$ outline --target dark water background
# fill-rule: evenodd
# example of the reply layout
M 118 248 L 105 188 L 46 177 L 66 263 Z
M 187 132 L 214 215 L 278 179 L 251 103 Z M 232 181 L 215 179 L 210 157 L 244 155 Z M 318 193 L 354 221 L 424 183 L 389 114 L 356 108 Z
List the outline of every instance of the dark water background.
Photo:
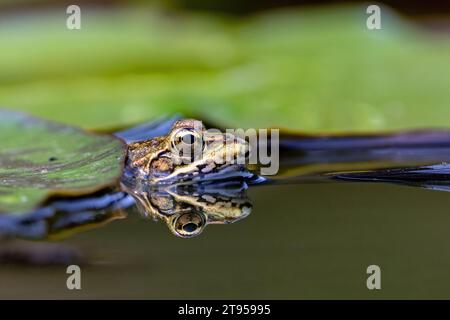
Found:
M 105 227 L 78 234 L 64 241 L 81 249 L 90 259 L 92 265 L 82 267 L 82 289 L 71 291 L 66 288 L 66 266 L 39 267 L 0 266 L 0 298 L 62 298 L 213 299 L 242 299 L 397 298 L 450 298 L 450 218 L 448 193 L 381 184 L 325 183 L 317 184 L 255 187 L 248 192 L 255 209 L 247 219 L 228 226 L 208 226 L 202 235 L 193 239 L 182 239 L 171 235 L 163 223 L 153 223 L 133 214 L 126 220 L 115 221 Z M 381 266 L 381 290 L 369 291 L 366 287 L 366 267 L 372 264 Z

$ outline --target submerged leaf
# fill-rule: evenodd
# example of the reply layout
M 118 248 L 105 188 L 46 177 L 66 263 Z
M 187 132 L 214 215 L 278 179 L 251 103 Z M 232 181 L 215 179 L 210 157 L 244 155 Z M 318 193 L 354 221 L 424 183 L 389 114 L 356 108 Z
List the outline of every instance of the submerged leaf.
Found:
M 126 152 L 123 142 L 111 136 L 89 133 L 76 128 L 31 117 L 24 114 L 6 110 L 0 110 L 0 213 L 21 213 L 29 211 L 40 205 L 47 197 L 55 195 L 78 195 L 96 191 L 115 184 L 120 177 Z

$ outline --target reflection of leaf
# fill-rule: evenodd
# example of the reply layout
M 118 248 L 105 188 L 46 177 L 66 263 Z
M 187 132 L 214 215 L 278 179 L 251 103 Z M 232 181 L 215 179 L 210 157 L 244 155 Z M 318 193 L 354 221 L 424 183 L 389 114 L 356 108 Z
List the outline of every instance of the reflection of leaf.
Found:
M 11 111 L 0 110 L 0 212 L 26 212 L 34 208 L 51 195 L 65 194 L 72 195 L 95 191 L 115 183 L 121 175 L 125 153 L 125 147 L 121 141 L 113 137 L 88 133 L 76 128 L 48 122 Z

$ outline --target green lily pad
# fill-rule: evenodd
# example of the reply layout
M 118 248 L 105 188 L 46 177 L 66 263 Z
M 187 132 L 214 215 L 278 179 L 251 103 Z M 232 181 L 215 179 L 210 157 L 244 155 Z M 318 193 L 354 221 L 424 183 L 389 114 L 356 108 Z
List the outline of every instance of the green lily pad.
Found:
M 89 133 L 77 128 L 50 122 L 8 110 L 0 110 L 0 213 L 23 213 L 35 209 L 50 196 L 61 195 L 78 195 L 96 191 L 115 184 L 121 175 L 126 152 L 123 142 L 111 136 Z

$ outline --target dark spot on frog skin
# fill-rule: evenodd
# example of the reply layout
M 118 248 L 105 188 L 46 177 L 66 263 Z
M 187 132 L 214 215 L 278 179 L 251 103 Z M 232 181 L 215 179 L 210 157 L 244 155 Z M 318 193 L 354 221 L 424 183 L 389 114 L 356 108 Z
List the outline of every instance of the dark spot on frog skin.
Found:
M 161 176 L 165 176 L 169 174 L 173 171 L 173 164 L 171 160 L 167 158 L 159 158 L 161 159 L 154 160 L 151 165 L 151 174 L 157 177 Z

